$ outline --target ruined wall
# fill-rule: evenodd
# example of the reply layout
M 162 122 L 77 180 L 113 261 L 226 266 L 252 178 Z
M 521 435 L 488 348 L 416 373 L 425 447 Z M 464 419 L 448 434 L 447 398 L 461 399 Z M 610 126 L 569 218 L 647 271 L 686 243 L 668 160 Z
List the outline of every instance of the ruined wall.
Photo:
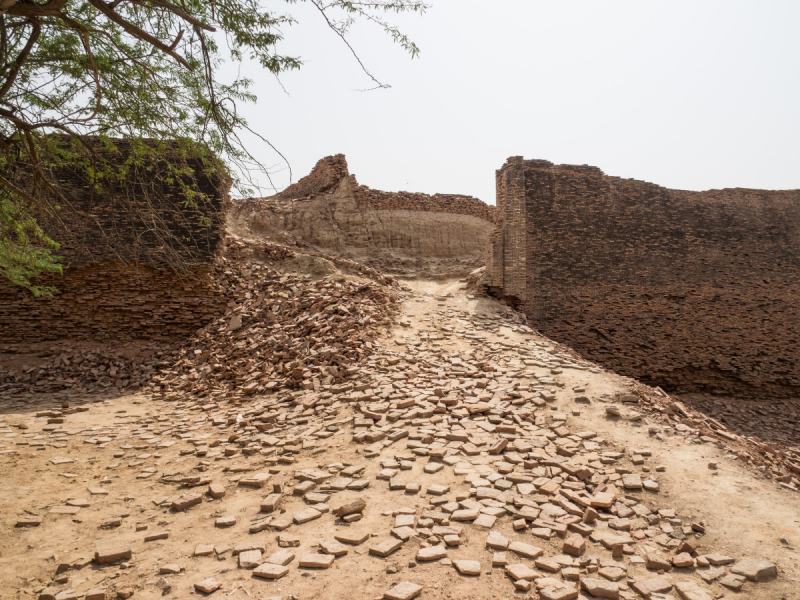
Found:
M 230 217 L 231 228 L 239 233 L 281 241 L 292 241 L 311 246 L 318 250 L 354 259 L 389 272 L 460 275 L 483 264 L 486 244 L 493 228 L 494 208 L 472 197 L 442 194 L 430 195 L 405 192 L 381 192 L 358 184 L 354 175 L 349 175 L 344 155 L 338 155 L 320 160 L 312 173 L 277 196 L 244 200 L 237 204 Z
M 433 213 L 443 213 L 473 217 L 490 223 L 494 221 L 494 207 L 470 196 L 447 194 L 439 194 L 429 195 L 420 193 L 400 192 L 385 192 L 371 189 L 366 186 L 358 186 L 355 190 L 354 195 L 361 209 L 392 211 L 417 211 Z
M 648 183 L 605 176 L 597 167 L 557 165 L 514 157 L 498 173 L 498 227 L 490 242 L 486 282 L 496 294 L 508 297 L 523 308 L 535 328 L 613 370 L 677 392 L 713 391 L 745 396 L 798 394 L 800 385 L 800 191 L 772 191 L 733 189 L 694 192 L 671 190 Z
M 291 185 L 281 192 L 272 197 L 276 200 L 285 200 L 298 199 L 323 193 L 335 186 L 340 180 L 348 176 L 348 168 L 344 154 L 339 154 L 320 159 L 312 170 L 310 174 L 302 178 L 296 183 Z
M 58 180 L 74 207 L 94 218 L 84 218 L 73 212 L 61 211 L 67 228 L 60 228 L 45 217 L 42 221 L 44 228 L 62 245 L 57 254 L 62 255 L 63 275 L 44 275 L 33 283 L 57 286 L 58 292 L 53 298 L 34 298 L 26 289 L 0 284 L 0 343 L 32 343 L 65 338 L 98 340 L 151 339 L 168 339 L 188 334 L 205 324 L 218 313 L 223 301 L 217 285 L 211 276 L 217 248 L 222 237 L 224 215 L 228 201 L 228 182 L 208 179 L 198 164 L 190 162 L 197 174 L 198 188 L 209 196 L 198 210 L 188 210 L 182 206 L 182 197 L 177 187 L 160 183 L 157 179 L 139 174 L 134 186 L 108 186 L 99 194 L 79 173 L 64 169 L 58 173 Z M 192 241 L 184 247 L 171 247 L 165 243 L 170 235 Z M 129 149 L 118 140 L 119 152 L 115 159 L 123 161 Z M 156 222 L 161 226 L 161 234 L 153 234 Z M 201 217 L 210 218 L 211 226 L 203 224 Z M 170 265 L 183 267 L 181 273 L 174 271 Z
M 192 271 L 183 282 L 173 271 L 110 261 L 64 269 L 64 277 L 54 277 L 48 280 L 60 290 L 53 298 L 35 298 L 25 290 L 6 287 L 0 289 L 0 343 L 30 343 L 62 339 L 85 339 L 101 341 L 133 339 L 167 340 L 190 334 L 220 314 L 221 306 L 217 287 L 210 278 L 210 266 Z

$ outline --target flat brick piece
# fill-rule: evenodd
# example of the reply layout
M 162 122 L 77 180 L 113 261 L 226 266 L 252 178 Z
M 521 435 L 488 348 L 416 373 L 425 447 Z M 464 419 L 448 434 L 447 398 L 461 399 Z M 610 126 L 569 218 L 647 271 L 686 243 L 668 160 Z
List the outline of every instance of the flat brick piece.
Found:
M 394 586 L 384 593 L 383 600 L 411 600 L 416 597 L 419 596 L 423 589 L 423 586 L 410 582 L 401 582 Z
M 284 576 L 289 572 L 289 568 L 287 567 L 270 563 L 263 563 L 253 570 L 253 576 L 268 579 L 278 579 Z

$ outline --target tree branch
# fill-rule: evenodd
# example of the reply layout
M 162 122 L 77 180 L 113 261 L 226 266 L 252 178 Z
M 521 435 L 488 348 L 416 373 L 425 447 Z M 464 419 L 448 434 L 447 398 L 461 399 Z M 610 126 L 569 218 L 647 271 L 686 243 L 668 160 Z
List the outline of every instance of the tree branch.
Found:
M 195 26 L 211 32 L 215 32 L 216 28 L 206 24 L 191 15 L 183 9 L 165 0 L 145 0 L 145 1 L 158 6 L 163 7 L 182 19 Z M 133 0 L 136 4 L 140 3 L 139 0 Z
M 170 49 L 173 50 L 176 48 L 182 38 L 184 34 L 184 29 L 181 29 L 173 42 L 170 46 Z
M 173 57 L 177 62 L 188 69 L 190 68 L 189 63 L 181 56 L 172 50 L 158 39 L 138 27 L 127 21 L 101 0 L 88 0 L 90 4 L 96 8 L 105 15 L 112 21 L 122 27 L 128 33 L 136 38 L 146 42 L 157 48 L 166 54 Z
M 18 16 L 34 17 L 41 16 L 56 16 L 66 5 L 68 0 L 50 0 L 44 4 L 39 4 L 30 0 L 0 0 L 0 12 Z
M 375 82 L 378 88 L 386 89 L 392 86 L 382 83 L 369 72 L 354 49 L 350 44 L 343 32 L 329 19 L 324 6 L 317 0 L 310 0 L 313 5 L 317 8 L 330 28 L 338 35 L 347 47 L 348 47 L 366 75 Z
M 22 65 L 30 53 L 33 47 L 38 39 L 41 32 L 41 28 L 38 19 L 32 17 L 30 21 L 33 27 L 33 30 L 25 46 L 17 58 L 14 65 L 5 82 L 0 89 L 0 99 L 2 99 L 12 86 L 17 76 Z

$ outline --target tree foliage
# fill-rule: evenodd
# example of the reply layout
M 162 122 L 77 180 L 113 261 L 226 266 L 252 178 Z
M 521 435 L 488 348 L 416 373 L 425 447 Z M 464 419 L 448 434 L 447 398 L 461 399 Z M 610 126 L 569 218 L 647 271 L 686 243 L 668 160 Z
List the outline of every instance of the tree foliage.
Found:
M 419 52 L 416 44 L 386 20 L 391 13 L 425 12 L 427 4 L 414 0 L 387 0 L 367 2 L 344 0 L 271 0 L 266 7 L 256 0 L 0 0 L 0 277 L 29 288 L 37 295 L 49 295 L 54 289 L 33 284 L 34 278 L 43 273 L 60 271 L 58 235 L 70 229 L 70 213 L 90 222 L 95 217 L 81 212 L 61 186 L 58 175 L 65 169 L 79 173 L 97 191 L 126 185 L 134 171 L 144 169 L 179 187 L 186 212 L 202 219 L 207 198 L 196 186 L 197 166 L 219 180 L 230 180 L 236 190 L 246 194 L 254 172 L 270 175 L 242 142 L 241 132 L 249 132 L 270 143 L 250 127 L 237 108 L 243 103 L 256 102 L 249 78 L 229 76 L 231 62 L 254 61 L 274 75 L 302 67 L 301 57 L 281 54 L 280 44 L 289 29 L 299 23 L 286 11 L 299 2 L 312 3 L 329 27 L 350 47 L 346 34 L 358 20 L 379 27 L 414 58 Z M 170 249 L 191 242 L 174 235 L 163 224 L 153 223 L 153 235 Z M 157 202 L 157 191 L 137 189 L 137 210 L 143 211 Z M 187 267 L 176 250 L 168 261 L 177 270 Z M 115 154 L 120 140 L 125 141 L 126 154 L 121 161 Z M 387 87 L 375 79 L 352 51 L 376 87 Z

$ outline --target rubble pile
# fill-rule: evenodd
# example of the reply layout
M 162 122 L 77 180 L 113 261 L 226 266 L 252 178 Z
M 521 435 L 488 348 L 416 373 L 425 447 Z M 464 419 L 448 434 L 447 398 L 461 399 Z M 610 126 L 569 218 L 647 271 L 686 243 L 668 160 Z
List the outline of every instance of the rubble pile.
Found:
M 328 254 L 314 250 L 309 247 L 304 247 L 287 233 L 280 237 L 287 243 L 280 243 L 269 241 L 254 241 L 231 235 L 226 239 L 227 255 L 231 259 L 245 262 L 252 259 L 279 262 L 299 256 L 319 257 L 337 266 L 369 278 L 381 284 L 397 287 L 397 282 L 394 278 L 359 262 L 345 258 Z
M 79 343 L 55 343 L 34 353 L 37 364 L 20 371 L 0 372 L 0 397 L 18 397 L 22 394 L 84 394 L 145 390 L 175 398 L 177 393 L 195 392 L 214 395 L 225 393 L 235 397 L 285 386 L 298 387 L 346 377 L 350 368 L 374 349 L 372 342 L 379 327 L 388 325 L 395 310 L 396 292 L 381 285 L 398 287 L 394 280 L 358 263 L 310 251 L 303 253 L 322 257 L 376 281 L 353 281 L 339 275 L 329 277 L 323 282 L 313 281 L 310 276 L 288 275 L 251 261 L 254 254 L 262 261 L 281 261 L 298 254 L 290 248 L 267 242 L 251 243 L 231 235 L 226 241 L 228 258 L 218 257 L 213 279 L 226 291 L 229 310 L 225 315 L 212 322 L 190 339 L 171 344 L 152 342 L 140 348 L 145 350 L 132 357 L 124 348 L 114 349 L 106 346 L 101 350 Z M 0 347 L 8 355 L 31 355 L 30 348 L 17 344 Z M 257 374 L 251 363 L 260 360 Z M 244 365 L 248 373 L 239 372 Z M 301 374 L 311 377 L 306 382 Z
M 767 401 L 743 401 L 721 397 L 710 397 L 680 396 L 684 403 L 712 417 L 721 423 L 746 435 L 758 436 L 768 440 L 797 448 L 800 444 L 800 400 L 774 399 Z
M 800 491 L 800 438 L 795 437 L 791 443 L 771 442 L 755 436 L 772 433 L 762 425 L 755 425 L 755 419 L 744 425 L 739 419 L 733 420 L 730 428 L 713 416 L 708 404 L 699 406 L 706 409 L 701 411 L 671 397 L 662 391 L 631 380 L 636 394 L 632 397 L 659 422 L 675 429 L 698 443 L 712 440 L 720 444 L 744 463 L 749 465 L 760 475 L 777 482 L 783 487 L 795 491 Z M 784 421 L 796 419 L 796 412 L 785 411 Z M 746 414 L 749 410 L 746 401 L 737 412 Z
M 791 433 L 800 430 L 797 425 L 800 406 L 791 406 L 791 401 L 783 400 L 779 405 L 773 404 L 758 405 L 751 402 L 730 403 L 719 399 L 705 399 L 697 402 L 697 409 L 671 396 L 659 388 L 653 388 L 626 377 L 629 381 L 631 393 L 622 395 L 617 398 L 601 397 L 602 402 L 618 401 L 622 404 L 636 404 L 638 409 L 650 415 L 654 422 L 694 442 L 695 443 L 719 443 L 740 460 L 755 469 L 760 475 L 768 478 L 793 491 L 800 491 L 800 436 Z M 505 306 L 501 321 L 511 328 L 527 322 L 525 315 Z M 582 357 L 566 346 L 551 342 L 552 347 L 574 360 Z M 497 331 L 497 327 L 486 322 L 476 322 L 486 331 Z M 538 333 L 522 324 L 520 331 Z M 722 422 L 729 422 L 730 428 Z M 655 426 L 653 433 L 659 430 Z
M 130 357 L 121 349 L 116 350 L 105 348 L 101 351 L 78 343 L 57 343 L 35 353 L 37 361 L 45 358 L 45 363 L 23 369 L 21 373 L 0 373 L 0 397 L 10 397 L 25 393 L 31 394 L 60 393 L 64 395 L 75 393 L 89 394 L 110 391 L 118 392 L 129 389 L 138 389 L 146 384 L 159 367 L 169 366 L 169 363 L 160 359 L 161 351 L 148 353 L 148 358 Z M 9 355 L 20 354 L 27 355 L 26 348 L 15 345 L 2 347 L 3 352 Z M 149 345 L 154 351 L 165 346 L 154 343 Z
M 686 428 L 655 426 L 645 446 L 616 443 L 600 431 L 579 426 L 581 413 L 601 407 L 627 422 L 648 426 L 641 414 L 615 404 L 631 402 L 627 391 L 610 398 L 570 382 L 601 370 L 533 333 L 508 310 L 482 315 L 448 307 L 449 296 L 422 299 L 435 306 L 417 321 L 403 320 L 383 348 L 368 338 L 392 307 L 389 294 L 374 284 L 326 279 L 315 281 L 254 266 L 248 273 L 231 268 L 226 277 L 244 299 L 182 349 L 181 360 L 159 378 L 159 395 L 131 405 L 96 427 L 86 424 L 99 405 L 52 423 L 53 411 L 0 420 L 0 455 L 13 459 L 8 470 L 27 468 L 36 460 L 38 470 L 89 483 L 33 498 L 13 523 L 18 546 L 44 538 L 54 545 L 66 519 L 79 524 L 55 561 L 33 559 L 24 568 L 24 591 L 39 600 L 191 594 L 195 590 L 222 599 L 242 588 L 254 597 L 342 597 L 344 584 L 356 589 L 353 598 L 440 598 L 439 585 L 460 597 L 511 596 L 556 600 L 583 598 L 710 600 L 741 591 L 752 594 L 779 577 L 779 564 L 750 547 L 745 555 L 720 546 L 703 511 L 676 507 L 674 495 L 661 494 L 681 478 L 663 463 L 671 451 L 666 438 L 689 438 Z M 253 396 L 238 404 L 227 400 L 251 389 Z M 286 388 L 269 394 L 270 381 Z M 699 441 L 717 447 L 717 437 Z M 86 484 L 87 498 L 75 497 Z
M 672 428 L 698 443 L 714 441 L 722 444 L 740 460 L 753 468 L 761 475 L 777 482 L 783 487 L 800 492 L 800 402 L 781 399 L 766 403 L 750 401 L 728 401 L 722 398 L 706 397 L 699 400 L 691 397 L 691 405 L 671 396 L 659 388 L 654 388 L 627 377 L 632 394 L 627 395 L 624 403 L 636 404 L 657 422 Z M 524 314 L 505 306 L 506 322 L 511 325 L 528 322 Z M 482 269 L 477 269 L 466 280 L 471 285 L 480 282 L 484 274 Z M 581 355 L 565 346 L 552 342 L 563 352 L 577 358 Z M 529 332 L 540 333 L 536 330 L 527 328 Z M 604 398 L 608 402 L 614 399 Z
M 233 263 L 221 276 L 223 286 L 234 291 L 238 301 L 230 301 L 228 312 L 202 329 L 174 353 L 176 362 L 152 379 L 153 387 L 144 389 L 171 401 L 187 395 L 221 397 L 230 400 L 274 391 L 284 387 L 319 391 L 322 386 L 339 383 L 346 377 L 356 372 L 358 363 L 376 349 L 375 338 L 380 328 L 390 325 L 395 310 L 396 294 L 374 282 L 349 280 L 342 277 L 330 277 L 315 281 L 308 275 L 284 274 L 257 264 L 247 268 Z

